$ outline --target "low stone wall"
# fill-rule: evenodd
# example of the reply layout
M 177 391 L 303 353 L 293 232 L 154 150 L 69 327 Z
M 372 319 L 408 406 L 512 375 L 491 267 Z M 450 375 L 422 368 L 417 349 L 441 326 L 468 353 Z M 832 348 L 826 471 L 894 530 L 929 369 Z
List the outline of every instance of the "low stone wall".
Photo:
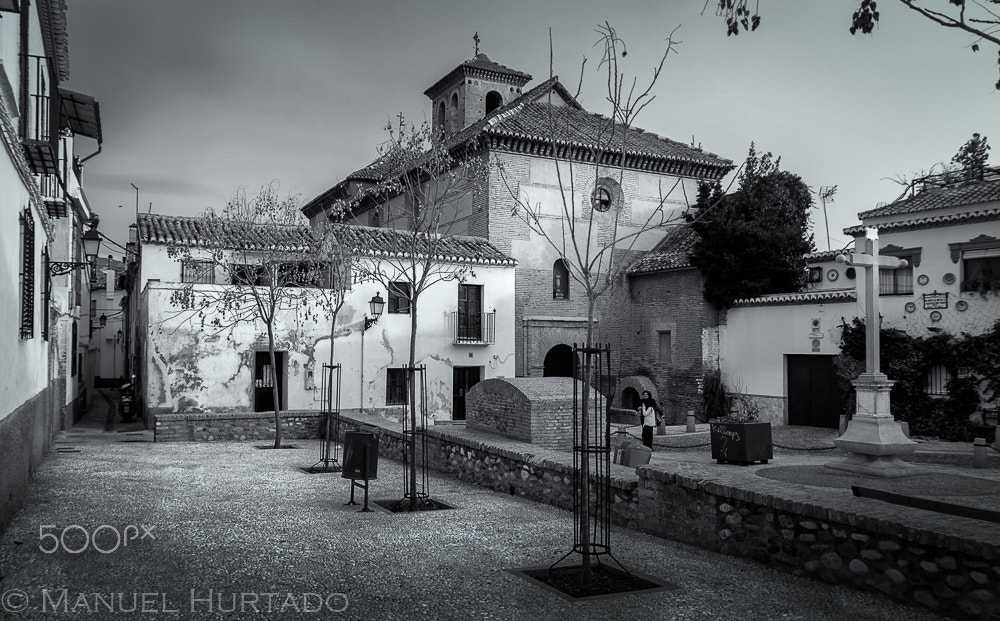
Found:
M 1000 538 L 946 536 L 919 526 L 886 517 L 899 514 L 888 509 L 886 515 L 876 517 L 728 486 L 704 478 L 667 473 L 643 466 L 636 469 L 611 465 L 612 519 L 613 523 L 724 554 L 748 558 L 788 573 L 880 593 L 906 603 L 918 604 L 935 611 L 970 618 L 988 618 L 1000 610 L 1000 547 L 996 543 Z M 430 428 L 426 433 L 429 467 L 490 489 L 573 510 L 573 474 L 571 454 L 503 440 L 494 445 L 482 434 L 458 429 Z M 396 429 L 379 428 L 379 454 L 399 461 L 402 457 L 402 434 Z M 372 429 L 363 418 L 341 417 L 340 432 Z M 926 520 L 940 523 L 950 521 L 932 514 Z
M 154 442 L 188 441 L 202 442 L 209 441 L 226 441 L 273 440 L 275 435 L 274 412 L 229 412 L 225 413 L 197 413 L 155 414 L 154 419 Z M 285 411 L 280 413 L 281 419 L 283 440 L 319 438 L 322 415 L 314 411 Z
M 967 618 L 994 618 L 1000 607 L 1000 547 L 994 543 L 943 534 L 900 522 L 775 497 L 640 467 L 637 497 L 641 518 L 624 524 L 644 531 L 725 554 L 749 558 L 785 572 L 884 594 L 902 602 L 919 604 L 935 611 Z

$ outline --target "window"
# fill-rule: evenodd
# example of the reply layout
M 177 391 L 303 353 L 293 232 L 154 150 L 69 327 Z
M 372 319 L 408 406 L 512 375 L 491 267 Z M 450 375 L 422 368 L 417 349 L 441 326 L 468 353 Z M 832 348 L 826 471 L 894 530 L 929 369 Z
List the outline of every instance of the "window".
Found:
M 672 363 L 672 335 L 671 331 L 658 331 L 658 341 L 659 347 L 658 358 L 658 362 L 663 363 Z
M 214 265 L 213 261 L 185 260 L 182 263 L 182 273 L 181 278 L 182 283 L 205 284 L 214 284 L 215 280 Z
M 35 251 L 34 220 L 29 208 L 22 211 L 20 218 L 21 238 L 21 272 L 20 339 L 29 339 L 34 337 L 34 316 L 35 276 L 36 268 L 34 259 Z
M 369 214 L 369 226 L 376 227 L 380 227 L 380 210 L 376 207 L 371 210 Z
M 483 337 L 482 328 L 483 323 L 482 316 L 482 286 L 459 284 L 458 297 L 457 324 L 457 340 L 481 341 Z
M 388 288 L 388 313 L 399 314 L 410 314 L 410 284 L 407 282 L 392 282 Z
M 407 398 L 407 369 L 399 368 L 386 368 L 386 386 L 385 405 L 402 405 L 406 404 Z
M 1000 291 L 1000 248 L 990 249 L 966 250 L 962 253 L 962 276 L 961 290 L 971 292 Z
M 880 295 L 909 295 L 913 294 L 913 263 L 910 256 L 901 256 L 897 258 L 907 260 L 907 266 L 893 269 L 879 269 L 879 279 Z
M 265 284 L 265 278 L 266 272 L 264 268 L 258 265 L 238 264 L 231 265 L 231 276 L 232 284 L 243 285 L 261 286 Z
M 502 97 L 497 91 L 491 91 L 487 93 L 485 101 L 485 113 L 488 114 L 495 109 L 499 108 L 503 104 Z
M 569 273 L 564 261 L 560 259 L 553 264 L 553 299 L 569 299 Z
M 925 391 L 928 395 L 937 396 L 945 396 L 948 394 L 947 385 L 950 379 L 950 375 L 947 369 L 942 365 L 937 365 L 930 368 L 927 373 Z
M 621 203 L 621 190 L 619 184 L 613 179 L 609 177 L 600 177 L 596 182 L 590 196 L 591 206 L 595 211 L 602 212 L 607 212 L 613 207 L 619 207 Z
M 277 286 L 286 287 L 302 287 L 331 288 L 332 284 L 331 271 L 327 265 L 317 262 L 290 262 L 277 266 Z

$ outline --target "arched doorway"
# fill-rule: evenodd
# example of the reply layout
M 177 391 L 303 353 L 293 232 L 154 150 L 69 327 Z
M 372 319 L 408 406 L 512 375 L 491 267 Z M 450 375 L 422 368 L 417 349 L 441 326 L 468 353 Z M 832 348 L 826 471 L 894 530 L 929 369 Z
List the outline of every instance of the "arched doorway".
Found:
M 544 359 L 543 366 L 543 377 L 574 377 L 575 365 L 575 359 L 573 351 L 570 345 L 560 344 L 551 348 L 547 353 Z
M 634 387 L 627 387 L 622 391 L 621 398 L 621 407 L 624 409 L 638 409 L 641 400 L 639 392 Z

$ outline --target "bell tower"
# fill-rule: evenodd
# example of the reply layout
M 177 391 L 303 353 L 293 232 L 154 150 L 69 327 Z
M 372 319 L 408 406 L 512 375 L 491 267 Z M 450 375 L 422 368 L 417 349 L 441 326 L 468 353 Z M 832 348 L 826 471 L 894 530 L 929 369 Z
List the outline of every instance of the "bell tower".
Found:
M 423 92 L 432 101 L 432 128 L 435 136 L 448 137 L 480 120 L 495 109 L 503 106 L 520 96 L 524 85 L 531 80 L 532 76 L 492 61 L 486 54 L 479 51 L 478 32 L 474 38 L 476 45 L 476 56 L 462 63 Z

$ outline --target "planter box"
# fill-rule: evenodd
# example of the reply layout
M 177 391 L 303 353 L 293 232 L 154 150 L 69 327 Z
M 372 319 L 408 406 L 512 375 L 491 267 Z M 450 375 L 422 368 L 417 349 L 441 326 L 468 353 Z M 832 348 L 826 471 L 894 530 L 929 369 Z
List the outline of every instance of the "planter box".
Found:
M 766 464 L 773 456 L 772 436 L 770 422 L 733 423 L 729 422 L 711 422 L 710 427 L 712 458 L 721 463 L 733 463 L 745 465 L 758 462 Z

